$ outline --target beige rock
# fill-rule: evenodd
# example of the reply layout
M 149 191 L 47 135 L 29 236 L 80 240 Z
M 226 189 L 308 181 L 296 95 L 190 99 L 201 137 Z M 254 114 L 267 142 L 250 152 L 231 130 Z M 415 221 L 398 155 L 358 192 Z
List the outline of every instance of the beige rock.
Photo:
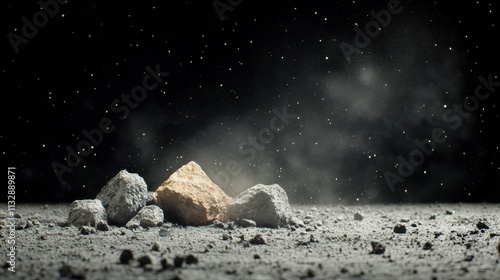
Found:
M 164 182 L 160 185 L 156 191 L 157 195 L 156 205 L 163 209 L 166 219 L 170 221 L 186 225 L 199 226 L 210 224 L 213 220 L 226 221 L 227 219 L 224 214 L 226 206 L 230 199 L 219 186 L 212 182 L 199 165 L 192 161 L 177 170 Z

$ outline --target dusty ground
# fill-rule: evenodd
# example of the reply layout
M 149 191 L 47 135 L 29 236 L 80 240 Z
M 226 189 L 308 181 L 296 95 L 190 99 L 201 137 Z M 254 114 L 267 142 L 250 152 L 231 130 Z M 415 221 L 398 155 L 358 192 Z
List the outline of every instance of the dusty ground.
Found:
M 16 213 L 20 214 L 21 225 L 28 224 L 27 228 L 15 230 L 16 248 L 16 272 L 12 273 L 5 267 L 0 269 L 0 279 L 53 279 L 64 278 L 111 279 L 366 279 L 500 279 L 500 258 L 496 248 L 500 240 L 500 205 L 477 204 L 415 205 L 326 206 L 293 206 L 297 217 L 304 220 L 304 226 L 278 229 L 229 227 L 221 228 L 213 226 L 197 227 L 180 227 L 167 223 L 159 228 L 129 230 L 112 226 L 110 231 L 99 231 L 85 236 L 77 227 L 63 225 L 68 213 L 68 205 L 45 205 L 22 204 L 17 206 Z M 0 264 L 7 261 L 9 229 L 4 226 L 0 240 Z M 134 260 L 129 264 L 120 264 L 120 256 L 126 248 L 133 252 Z M 387 247 L 383 254 L 371 254 L 372 249 L 371 242 L 377 240 Z M 174 257 L 184 257 L 190 255 L 195 257 L 190 259 L 191 264 L 182 263 L 180 268 L 173 267 Z M 261 234 L 267 241 L 262 245 L 254 245 L 248 241 L 257 234 Z M 152 260 L 152 265 L 139 266 L 138 258 L 148 254 Z M 0 203 L 0 220 L 7 224 L 7 206 Z M 393 233 L 394 226 L 399 223 L 406 226 L 406 233 Z M 478 229 L 477 224 L 481 219 L 490 229 Z M 354 220 L 355 212 L 362 213 L 363 220 Z M 167 261 L 169 268 L 162 269 L 162 259 Z M 151 248 L 156 241 L 161 247 L 156 251 Z

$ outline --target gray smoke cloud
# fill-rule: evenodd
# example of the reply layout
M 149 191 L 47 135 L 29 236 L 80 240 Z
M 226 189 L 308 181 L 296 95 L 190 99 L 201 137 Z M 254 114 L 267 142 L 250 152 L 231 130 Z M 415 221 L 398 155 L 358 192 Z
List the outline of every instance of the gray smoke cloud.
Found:
M 447 130 L 442 118 L 446 104 L 461 102 L 460 95 L 464 85 L 460 78 L 460 54 L 443 46 L 450 38 L 438 39 L 434 31 L 400 21 L 392 23 L 390 28 L 373 41 L 364 53 L 358 55 L 342 69 L 338 67 L 326 73 L 307 64 L 312 54 L 304 54 L 297 58 L 307 74 L 309 83 L 296 83 L 285 89 L 278 85 L 269 84 L 270 91 L 289 92 L 285 97 L 273 99 L 235 117 L 221 116 L 180 143 L 172 143 L 161 149 L 155 140 L 169 138 L 168 133 L 156 128 L 152 120 L 153 113 L 162 114 L 153 104 L 146 114 L 134 116 L 127 128 L 122 131 L 123 142 L 139 148 L 142 162 L 137 163 L 151 166 L 145 177 L 156 187 L 181 165 L 193 160 L 200 164 L 210 177 L 232 196 L 258 183 L 278 183 L 286 189 L 292 201 L 326 203 L 346 198 L 364 201 L 383 201 L 391 194 L 383 176 L 384 171 L 393 171 L 399 154 L 405 156 L 415 148 L 414 139 L 428 139 L 433 128 L 440 127 Z M 423 184 L 415 188 L 415 182 L 410 180 L 403 188 L 413 189 L 413 197 L 427 197 L 444 192 L 430 187 L 461 173 L 450 161 L 427 159 L 426 171 L 429 175 Z M 251 137 L 258 138 L 259 132 L 270 126 L 270 122 L 276 115 L 272 109 L 282 110 L 286 106 L 289 114 L 297 115 L 280 132 L 274 132 L 270 143 L 259 142 L 264 148 L 260 150 L 254 147 L 255 157 L 242 153 L 241 146 Z M 447 146 L 470 138 L 470 128 L 465 127 L 450 136 Z M 445 158 L 456 151 L 437 146 L 435 158 Z M 342 53 L 338 51 L 338 63 L 345 63 Z M 292 71 L 287 67 L 277 72 L 282 75 Z M 136 133 L 146 129 L 146 138 Z M 238 162 L 240 168 L 227 166 Z M 238 168 L 238 173 L 229 171 Z

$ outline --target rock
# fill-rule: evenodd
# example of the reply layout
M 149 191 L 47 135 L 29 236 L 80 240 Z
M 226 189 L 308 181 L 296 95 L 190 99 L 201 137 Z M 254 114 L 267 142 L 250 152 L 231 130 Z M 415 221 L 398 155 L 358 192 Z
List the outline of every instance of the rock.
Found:
M 67 264 L 63 263 L 63 266 L 59 269 L 59 273 L 60 277 L 67 279 L 86 279 L 86 276 L 84 272 L 80 269 L 72 267 Z
M 185 260 L 186 264 L 197 264 L 198 262 L 198 258 L 196 256 L 189 254 L 190 255 L 186 256 Z
M 178 256 L 177 255 L 174 259 L 174 266 L 178 268 L 182 267 L 182 265 L 184 261 L 184 257 Z
M 361 214 L 357 212 L 354 214 L 354 220 L 360 221 L 364 219 L 363 218 L 362 214 Z
M 119 259 L 121 264 L 128 264 L 134 259 L 132 251 L 128 249 L 125 249 L 121 254 Z
M 138 174 L 130 173 L 126 170 L 121 170 L 117 175 L 110 180 L 108 182 L 100 191 L 96 198 L 102 201 L 103 206 L 106 208 L 107 217 L 109 222 L 118 225 L 124 225 L 139 212 L 142 207 L 146 205 L 147 195 L 147 186 L 144 180 Z
M 164 218 L 162 209 L 155 205 L 144 206 L 130 221 L 128 221 L 125 227 L 130 228 L 135 228 L 141 226 L 145 228 L 152 227 L 161 226 Z
M 146 205 L 152 205 L 157 203 L 157 193 L 155 192 L 148 192 L 146 200 Z
M 99 220 L 96 224 L 96 229 L 102 231 L 109 231 L 110 229 L 110 228 L 106 221 L 102 220 Z
M 71 203 L 70 206 L 69 217 L 68 222 L 73 225 L 78 226 L 95 226 L 99 220 L 106 220 L 106 212 L 104 207 L 100 200 L 95 199 L 91 200 L 90 199 L 86 200 L 77 200 Z
M 257 245 L 262 245 L 266 244 L 266 239 L 260 234 L 256 234 L 254 237 L 249 240 L 250 244 Z
M 448 215 L 452 215 L 456 212 L 452 210 L 450 210 L 449 209 L 445 211 L 445 214 Z
M 177 170 L 164 182 L 160 185 L 156 191 L 157 195 L 157 204 L 165 213 L 167 220 L 179 223 L 185 225 L 200 226 L 207 225 L 217 219 L 223 222 L 227 220 L 224 214 L 226 206 L 230 198 L 226 195 L 220 187 L 213 183 L 199 165 L 192 161 Z
M 500 240 L 497 246 L 497 250 L 500 256 Z
M 86 235 L 92 234 L 96 232 L 94 228 L 93 227 L 85 226 L 81 226 L 79 229 L 81 234 Z
M 250 219 L 256 222 L 256 226 L 276 228 L 287 225 L 292 220 L 292 212 L 286 192 L 277 184 L 267 185 L 258 184 L 243 192 L 228 203 L 226 213 L 229 218 L 234 220 L 239 219 Z
M 152 245 L 152 250 L 155 251 L 160 251 L 161 249 L 161 244 L 158 242 L 154 242 L 153 247 Z
M 252 220 L 248 219 L 242 219 L 240 222 L 240 226 L 243 227 L 256 227 L 256 222 Z
M 489 229 L 489 227 L 485 222 L 481 221 L 479 221 L 476 225 L 478 229 Z
M 172 267 L 171 265 L 166 258 L 161 258 L 160 263 L 162 267 L 162 270 L 166 270 L 171 268 Z
M 214 227 L 218 228 L 222 228 L 223 229 L 225 227 L 223 223 L 218 220 L 214 220 L 213 223 Z
M 394 228 L 394 233 L 397 233 L 402 234 L 406 233 L 406 226 L 401 224 L 397 224 Z
M 225 240 L 232 239 L 231 235 L 227 234 L 228 233 L 223 233 L 222 236 L 222 240 Z
M 426 242 L 423 246 L 423 250 L 431 250 L 433 248 L 433 244 L 430 242 Z
M 21 219 L 22 217 L 22 215 L 18 213 L 15 213 L 14 215 L 14 219 L 15 218 Z
M 147 255 L 141 256 L 138 260 L 140 268 L 141 267 L 143 267 L 149 264 L 153 264 L 153 257 L 151 255 L 145 254 Z
M 382 254 L 384 253 L 386 248 L 385 247 L 383 244 L 377 241 L 371 241 L 372 251 L 371 250 L 370 254 Z

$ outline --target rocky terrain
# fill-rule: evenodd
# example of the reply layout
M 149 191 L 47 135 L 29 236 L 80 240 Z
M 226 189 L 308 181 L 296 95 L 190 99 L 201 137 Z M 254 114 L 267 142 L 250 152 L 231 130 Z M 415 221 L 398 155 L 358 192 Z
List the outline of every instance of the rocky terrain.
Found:
M 94 226 L 75 226 L 68 223 L 70 211 L 69 204 L 45 205 L 17 204 L 15 237 L 16 243 L 15 273 L 8 270 L 9 236 L 12 232 L 6 204 L 0 204 L 0 223 L 2 228 L 0 239 L 0 262 L 4 264 L 0 270 L 0 279 L 370 279 L 500 279 L 500 204 L 371 205 L 357 206 L 325 205 L 292 205 L 293 218 L 289 224 L 275 228 L 255 227 L 254 220 L 216 222 L 203 226 L 183 226 L 167 222 L 155 227 L 145 227 L 138 225 L 131 227 L 117 226 L 98 221 Z

